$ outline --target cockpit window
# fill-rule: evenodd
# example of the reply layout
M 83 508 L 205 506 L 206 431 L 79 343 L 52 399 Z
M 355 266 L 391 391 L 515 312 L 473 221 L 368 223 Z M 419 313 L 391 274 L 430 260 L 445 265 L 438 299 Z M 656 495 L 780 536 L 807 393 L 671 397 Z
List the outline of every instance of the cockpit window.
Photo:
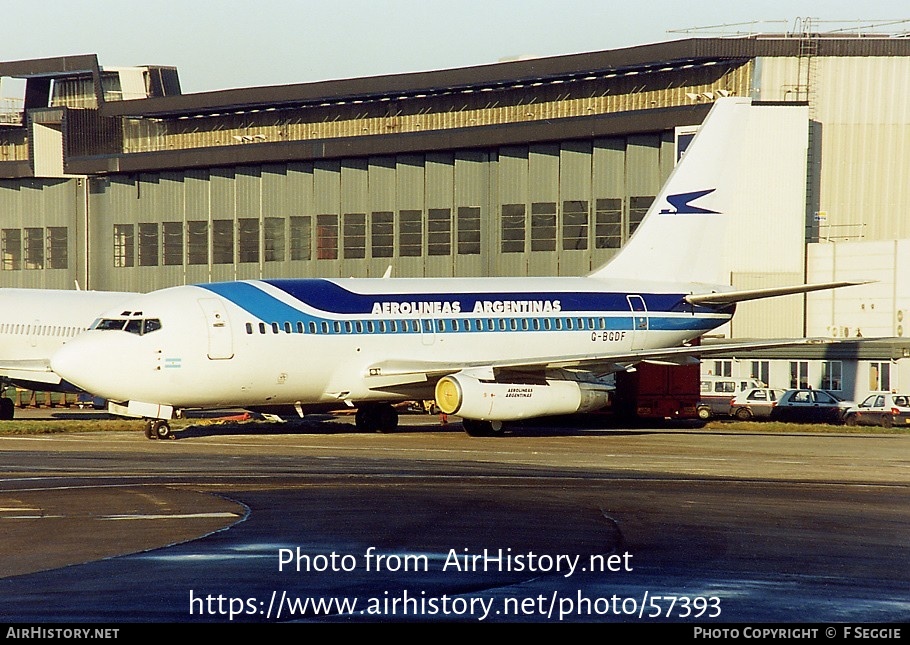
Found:
M 94 329 L 101 330 L 122 330 L 127 321 L 123 319 L 101 319 L 95 324 Z
M 138 335 L 142 335 L 154 332 L 162 327 L 160 319 L 154 318 L 109 318 L 96 321 L 91 328 L 97 330 L 121 330 Z

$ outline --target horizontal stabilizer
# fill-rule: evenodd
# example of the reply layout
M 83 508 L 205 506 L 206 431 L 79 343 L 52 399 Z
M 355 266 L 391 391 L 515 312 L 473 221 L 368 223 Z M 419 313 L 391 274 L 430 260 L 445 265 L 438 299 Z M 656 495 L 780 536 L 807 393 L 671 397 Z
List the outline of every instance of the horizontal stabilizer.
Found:
M 685 297 L 686 302 L 693 305 L 723 305 L 746 301 L 786 295 L 790 295 L 857 285 L 867 284 L 873 281 L 844 281 L 840 282 L 819 283 L 749 290 L 743 290 L 723 292 L 714 292 L 699 294 L 691 294 Z

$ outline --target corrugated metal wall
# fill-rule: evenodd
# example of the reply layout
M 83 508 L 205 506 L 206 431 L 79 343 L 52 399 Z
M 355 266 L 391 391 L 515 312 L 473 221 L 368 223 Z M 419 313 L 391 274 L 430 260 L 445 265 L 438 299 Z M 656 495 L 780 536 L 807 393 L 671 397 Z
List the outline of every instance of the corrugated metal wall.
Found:
M 84 256 L 80 248 L 82 242 L 81 227 L 84 183 L 80 180 L 54 179 L 30 179 L 22 181 L 0 180 L 0 286 L 10 286 L 36 288 L 72 288 L 75 280 L 79 279 L 79 258 Z
M 671 135 L 638 136 L 479 151 L 420 154 L 119 176 L 94 181 L 90 202 L 92 288 L 145 291 L 176 284 L 264 277 L 373 277 L 382 275 L 391 264 L 395 276 L 581 275 L 600 265 L 616 252 L 652 200 L 671 168 L 674 152 Z
M 910 64 L 910 58 L 876 58 L 854 59 L 824 58 L 818 61 L 818 83 L 816 119 L 820 122 L 823 154 L 821 163 L 819 206 L 825 217 L 818 231 L 819 238 L 880 240 L 910 237 L 910 221 L 905 215 L 910 209 Z

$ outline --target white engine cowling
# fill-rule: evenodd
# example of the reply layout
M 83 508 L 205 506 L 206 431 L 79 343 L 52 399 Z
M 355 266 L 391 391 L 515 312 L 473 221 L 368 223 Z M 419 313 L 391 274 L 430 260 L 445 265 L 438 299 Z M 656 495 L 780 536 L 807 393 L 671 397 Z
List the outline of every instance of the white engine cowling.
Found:
M 548 380 L 546 385 L 487 382 L 465 374 L 453 374 L 440 379 L 436 387 L 436 404 L 446 414 L 456 414 L 465 418 L 488 421 L 512 421 L 537 417 L 586 412 L 602 408 L 608 404 L 610 388 L 602 385 L 566 380 Z

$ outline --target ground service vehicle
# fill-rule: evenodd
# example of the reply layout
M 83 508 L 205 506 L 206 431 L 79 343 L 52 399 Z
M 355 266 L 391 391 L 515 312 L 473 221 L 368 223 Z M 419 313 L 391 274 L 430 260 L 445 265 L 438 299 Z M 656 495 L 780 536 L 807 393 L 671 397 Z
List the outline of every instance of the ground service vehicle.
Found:
M 696 419 L 696 408 L 699 398 L 699 381 L 700 369 L 699 365 L 669 365 L 649 363 L 640 363 L 636 370 L 617 373 L 615 378 L 616 386 L 612 404 L 612 410 L 618 420 L 629 421 L 651 419 Z
M 717 415 L 725 415 L 730 414 L 731 399 L 739 393 L 751 388 L 759 388 L 764 387 L 762 383 L 752 378 L 738 378 L 709 375 L 701 377 L 700 384 L 700 398 L 697 408 L 698 418 L 705 420 Z

